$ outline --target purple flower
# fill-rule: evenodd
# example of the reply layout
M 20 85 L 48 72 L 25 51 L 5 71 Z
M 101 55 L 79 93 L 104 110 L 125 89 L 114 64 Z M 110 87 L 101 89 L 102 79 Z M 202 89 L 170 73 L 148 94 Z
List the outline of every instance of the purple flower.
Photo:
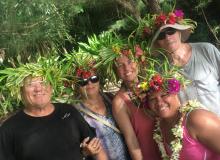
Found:
M 169 79 L 168 82 L 168 92 L 172 94 L 178 93 L 180 90 L 180 83 L 177 79 L 173 78 L 174 79 Z
M 174 13 L 176 16 L 176 17 L 183 18 L 184 14 L 182 10 L 175 10 Z

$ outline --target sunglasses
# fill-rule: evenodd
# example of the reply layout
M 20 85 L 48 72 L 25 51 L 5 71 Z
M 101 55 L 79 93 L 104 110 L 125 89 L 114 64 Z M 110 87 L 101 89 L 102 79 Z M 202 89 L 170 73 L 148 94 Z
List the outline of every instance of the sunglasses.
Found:
M 89 82 L 90 81 L 92 83 L 97 83 L 99 81 L 99 77 L 97 76 L 92 76 L 86 79 L 83 79 L 81 78 L 78 83 L 81 87 L 86 86 Z
M 166 38 L 166 35 L 172 35 L 176 33 L 176 29 L 172 28 L 168 28 L 168 29 L 162 32 L 161 31 L 157 38 L 157 40 L 162 40 Z

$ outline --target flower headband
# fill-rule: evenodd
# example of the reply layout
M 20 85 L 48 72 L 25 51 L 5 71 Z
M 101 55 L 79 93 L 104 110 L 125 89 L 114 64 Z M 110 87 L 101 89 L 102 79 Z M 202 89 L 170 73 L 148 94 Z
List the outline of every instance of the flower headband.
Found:
M 167 14 L 161 13 L 160 15 L 156 15 L 155 24 L 157 28 L 158 28 L 166 24 L 173 24 L 177 23 L 180 24 L 184 24 L 183 20 L 184 21 L 186 21 L 182 18 L 184 18 L 184 14 L 182 10 L 176 10 L 173 12 L 171 12 Z
M 92 72 L 96 72 L 96 71 L 95 67 L 94 69 L 95 61 L 91 61 L 90 63 L 89 61 L 86 67 L 85 66 L 81 66 L 77 67 L 75 72 L 77 73 L 75 73 L 78 78 L 81 78 L 86 79 L 90 77 L 91 77 L 92 73 Z
M 167 79 L 163 77 L 159 74 L 157 74 L 153 76 L 152 77 L 149 82 L 142 82 L 139 84 L 139 88 L 144 91 L 151 92 L 158 92 L 163 90 L 164 91 L 165 91 L 170 94 L 175 94 L 179 92 L 181 87 L 181 82 L 177 79 L 175 77 L 173 78 L 167 78 Z
M 156 68 L 155 66 L 151 67 L 151 70 L 148 70 L 147 77 L 142 80 L 143 81 L 138 84 L 138 88 L 143 92 L 148 93 L 163 91 L 165 91 L 170 94 L 176 94 L 180 91 L 181 87 L 185 87 L 189 82 L 189 80 L 186 80 L 184 76 L 181 73 L 178 67 L 174 66 L 172 66 L 167 62 L 163 62 L 160 66 Z M 160 71 L 160 72 L 157 71 L 161 70 Z
M 190 28 L 191 30 L 191 32 L 196 28 L 197 24 L 196 22 L 191 19 L 188 19 L 184 18 L 184 13 L 182 10 L 178 10 L 178 9 L 168 13 L 161 13 L 158 15 L 152 15 L 148 14 L 143 18 L 140 20 L 139 25 L 137 29 L 137 35 L 138 35 L 144 39 L 148 38 L 152 39 L 152 44 L 155 40 L 155 36 L 154 35 L 159 33 L 160 31 L 162 29 L 166 27 L 171 27 L 175 28 L 179 30 L 185 30 Z M 157 31 L 158 33 L 156 33 Z
M 144 52 L 140 46 L 141 45 L 137 44 L 136 45 L 129 47 L 128 45 L 126 46 L 127 45 L 121 46 L 122 47 L 115 45 L 117 46 L 113 45 L 112 48 L 113 53 L 111 54 L 115 54 L 118 55 L 114 58 L 116 59 L 121 56 L 123 55 L 128 57 L 129 59 L 143 63 L 145 62 L 145 57 L 143 56 L 145 56 Z

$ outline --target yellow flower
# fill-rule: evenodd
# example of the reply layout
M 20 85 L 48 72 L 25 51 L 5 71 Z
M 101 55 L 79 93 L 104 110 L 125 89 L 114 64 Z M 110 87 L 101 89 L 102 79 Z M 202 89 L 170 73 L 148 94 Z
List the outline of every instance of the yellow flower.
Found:
M 112 49 L 114 53 L 119 54 L 120 54 L 120 48 L 117 46 L 112 46 Z
M 141 82 L 138 86 L 139 89 L 140 87 L 143 91 L 147 91 L 149 88 L 149 86 L 147 82 Z

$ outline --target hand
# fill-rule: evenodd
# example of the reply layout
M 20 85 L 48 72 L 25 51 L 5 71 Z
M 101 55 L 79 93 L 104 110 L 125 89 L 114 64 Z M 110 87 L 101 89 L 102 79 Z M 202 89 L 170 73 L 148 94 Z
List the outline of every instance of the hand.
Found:
M 102 148 L 101 143 L 101 142 L 98 138 L 94 138 L 90 140 L 90 138 L 88 137 L 86 138 L 85 138 L 81 144 L 80 145 L 80 146 L 82 149 L 83 154 L 86 156 L 91 155 L 95 155 L 99 153 Z

